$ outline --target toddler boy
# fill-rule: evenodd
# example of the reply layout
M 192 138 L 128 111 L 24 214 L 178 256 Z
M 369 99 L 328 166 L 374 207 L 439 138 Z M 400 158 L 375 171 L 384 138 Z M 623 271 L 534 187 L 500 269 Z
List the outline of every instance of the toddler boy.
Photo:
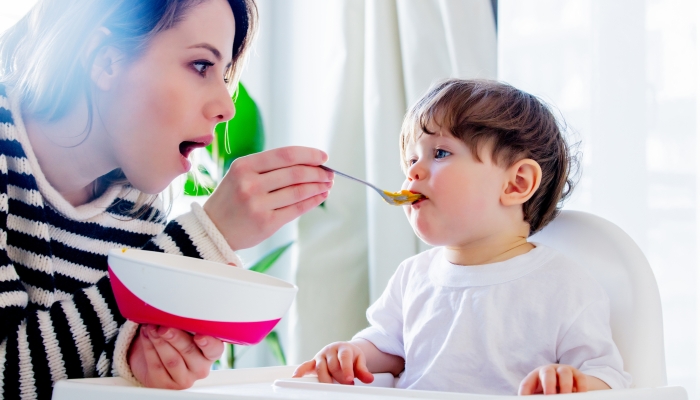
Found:
M 315 371 L 321 382 L 351 383 L 355 377 L 364 382 L 372 382 L 372 373 L 389 372 L 400 377 L 396 387 L 418 389 L 494 394 L 570 393 L 597 389 L 626 388 L 631 384 L 631 376 L 623 370 L 623 361 L 611 335 L 609 301 L 602 287 L 580 267 L 551 248 L 526 240 L 556 217 L 559 205 L 574 187 L 569 176 L 573 159 L 551 110 L 534 96 L 499 82 L 476 80 L 449 80 L 432 88 L 407 114 L 402 128 L 400 144 L 406 179 L 402 188 L 427 197 L 403 208 L 416 234 L 425 242 L 437 247 L 402 261 L 381 297 L 366 312 L 371 326 L 356 334 L 350 342 L 339 342 L 328 345 L 294 372 L 296 377 Z

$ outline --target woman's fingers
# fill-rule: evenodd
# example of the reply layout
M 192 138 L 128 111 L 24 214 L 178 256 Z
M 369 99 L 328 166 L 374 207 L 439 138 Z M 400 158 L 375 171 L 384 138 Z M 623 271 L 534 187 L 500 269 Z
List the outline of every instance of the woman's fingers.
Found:
M 329 159 L 326 153 L 317 149 L 299 146 L 290 146 L 271 150 L 241 158 L 239 162 L 250 162 L 250 166 L 252 170 L 259 173 L 263 173 L 295 165 L 311 165 L 316 166 L 324 163 Z
M 164 362 L 168 370 L 176 381 L 191 385 L 197 379 L 205 378 L 208 374 L 213 361 L 204 356 L 199 347 L 193 340 L 193 336 L 188 333 L 178 329 L 165 327 L 158 328 L 158 334 L 171 348 L 163 350 L 167 351 L 168 363 Z M 171 352 L 170 349 L 175 350 L 174 356 Z M 173 375 L 174 372 L 178 376 Z M 161 354 L 159 348 L 159 355 Z
M 176 389 L 179 387 L 166 368 L 159 355 L 157 350 L 154 345 L 150 332 L 157 328 L 152 325 L 141 325 L 140 330 L 140 334 L 145 339 L 140 342 L 143 347 L 143 354 L 146 362 L 147 372 L 144 377 L 146 381 L 141 383 L 148 387 L 158 387 L 172 389 Z
M 260 190 L 267 192 L 272 192 L 284 188 L 296 185 L 308 183 L 319 183 L 332 182 L 334 177 L 334 173 L 314 166 L 298 165 L 288 167 L 279 169 L 262 174 L 261 176 Z
M 190 371 L 186 362 L 182 354 L 168 342 L 174 337 L 176 329 L 161 327 L 151 327 L 148 332 L 150 340 L 158 354 L 158 357 L 172 379 L 177 385 L 177 389 L 189 388 L 193 384 L 196 379 Z
M 204 357 L 213 363 L 214 361 L 218 360 L 222 356 L 224 349 L 224 344 L 221 340 L 214 338 L 210 336 L 200 335 L 195 335 L 193 339 L 195 343 L 199 348 Z
M 273 224 L 276 226 L 282 226 L 321 204 L 329 196 L 327 191 L 294 204 L 281 208 L 274 211 L 274 215 Z
M 316 366 L 316 361 L 315 359 L 303 363 L 297 367 L 293 374 L 294 379 L 295 378 L 299 378 L 304 376 L 314 371 Z
M 297 204 L 315 196 L 328 192 L 332 186 L 332 182 L 327 182 L 325 183 L 311 183 L 296 185 L 284 188 L 269 194 L 267 201 L 271 210 L 276 210 Z

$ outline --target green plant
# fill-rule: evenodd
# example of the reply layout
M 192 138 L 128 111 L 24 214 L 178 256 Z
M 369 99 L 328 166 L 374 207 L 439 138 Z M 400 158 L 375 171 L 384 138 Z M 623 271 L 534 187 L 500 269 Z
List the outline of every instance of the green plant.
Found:
M 274 249 L 266 254 L 258 261 L 249 268 L 249 270 L 264 274 L 283 254 L 288 248 L 292 246 L 293 242 L 289 243 Z M 276 360 L 282 365 L 286 365 L 286 357 L 281 344 L 278 333 L 274 330 L 265 337 L 264 341 L 268 346 Z M 225 348 L 225 362 L 223 366 L 218 360 L 214 368 L 234 368 L 236 360 L 235 345 L 226 343 Z
M 213 174 L 202 165 L 198 165 L 195 172 L 189 172 L 184 187 L 184 193 L 193 196 L 205 196 L 211 194 L 218 182 L 213 176 L 223 176 L 235 159 L 262 151 L 264 149 L 265 137 L 261 115 L 256 103 L 250 96 L 243 85 L 239 83 L 238 88 L 232 99 L 236 109 L 235 117 L 229 121 L 218 124 L 215 128 L 215 139 L 212 144 L 206 147 L 207 152 L 215 163 L 219 174 Z

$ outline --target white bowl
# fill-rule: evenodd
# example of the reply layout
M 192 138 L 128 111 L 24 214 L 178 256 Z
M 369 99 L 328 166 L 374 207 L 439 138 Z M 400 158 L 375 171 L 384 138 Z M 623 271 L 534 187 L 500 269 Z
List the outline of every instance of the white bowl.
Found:
M 110 279 L 119 310 L 124 317 L 135 322 L 162 325 L 216 337 L 228 342 L 249 345 L 258 343 L 270 332 L 290 307 L 298 289 L 295 285 L 267 275 L 232 266 L 194 258 L 150 251 L 127 249 L 114 249 L 107 255 Z

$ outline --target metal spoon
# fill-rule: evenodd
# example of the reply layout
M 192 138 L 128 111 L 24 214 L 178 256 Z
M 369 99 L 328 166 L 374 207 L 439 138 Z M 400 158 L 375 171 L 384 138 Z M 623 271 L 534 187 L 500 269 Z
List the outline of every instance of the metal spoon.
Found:
M 344 177 L 366 185 L 374 190 L 389 204 L 399 206 L 411 204 L 421 199 L 427 198 L 421 194 L 413 194 L 407 191 L 397 192 L 396 193 L 383 190 L 363 180 L 359 179 L 322 165 L 320 165 L 320 168 Z

